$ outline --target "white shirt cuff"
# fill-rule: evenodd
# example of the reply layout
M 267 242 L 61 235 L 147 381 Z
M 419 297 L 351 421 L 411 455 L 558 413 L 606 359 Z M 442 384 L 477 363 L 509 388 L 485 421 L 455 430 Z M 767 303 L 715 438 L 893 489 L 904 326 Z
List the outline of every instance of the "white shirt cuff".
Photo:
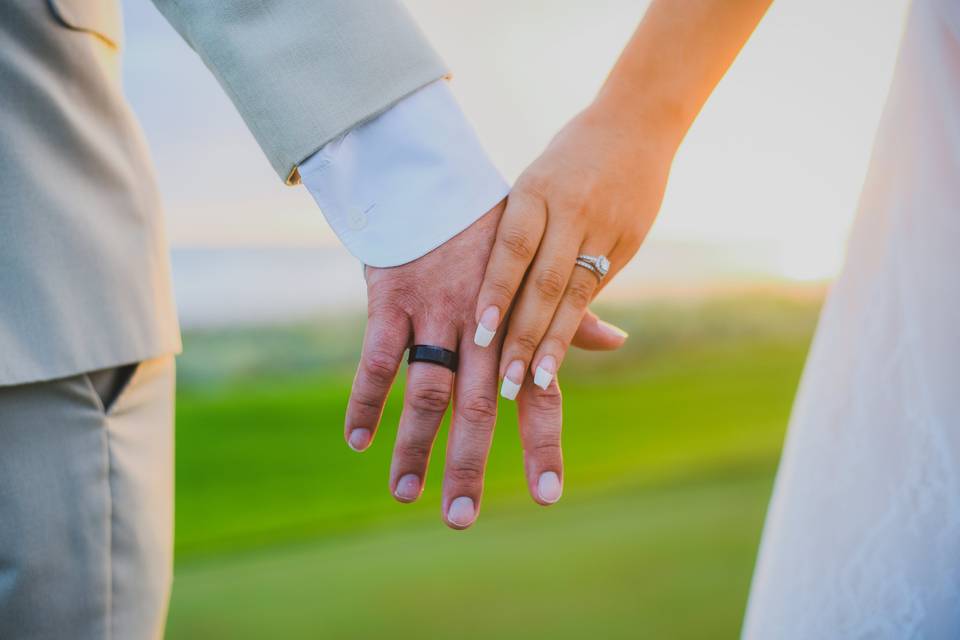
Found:
M 354 128 L 325 146 L 299 166 L 300 177 L 346 249 L 367 265 L 378 267 L 396 266 L 417 259 L 467 228 L 506 196 L 510 187 L 492 163 L 444 80 L 438 80 L 405 98 L 379 116 Z

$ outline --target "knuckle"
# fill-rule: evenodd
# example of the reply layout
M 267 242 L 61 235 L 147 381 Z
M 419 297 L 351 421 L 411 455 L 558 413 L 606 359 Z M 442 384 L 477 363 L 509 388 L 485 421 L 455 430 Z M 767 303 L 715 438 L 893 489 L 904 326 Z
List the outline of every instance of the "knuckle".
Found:
M 540 346 L 543 353 L 552 354 L 556 357 L 566 353 L 570 345 L 570 339 L 565 336 L 557 335 L 551 335 L 544 338 Z
M 424 460 L 429 457 L 431 450 L 430 444 L 423 442 L 412 441 L 397 444 L 395 452 L 397 458 L 405 460 Z
M 363 411 L 369 411 L 379 413 L 382 407 L 380 401 L 374 396 L 366 392 L 359 390 L 355 390 L 351 397 L 353 403 L 356 409 Z
M 529 354 L 534 352 L 540 344 L 540 338 L 532 333 L 528 332 L 524 332 L 515 337 L 515 344 L 522 354 Z
M 376 283 L 380 286 L 368 285 L 368 316 L 371 320 L 376 319 L 382 324 L 381 328 L 387 336 L 398 334 L 403 330 L 408 318 L 419 308 L 422 295 L 413 282 L 401 278 L 385 283 Z
M 502 248 L 511 256 L 517 260 L 527 263 L 532 259 L 534 252 L 533 242 L 521 227 L 512 227 L 502 232 L 499 241 Z
M 565 283 L 565 276 L 561 271 L 553 267 L 547 267 L 542 270 L 536 275 L 534 283 L 535 289 L 541 297 L 549 301 L 554 301 L 558 299 L 563 292 Z
M 470 289 L 458 288 L 451 289 L 443 288 L 437 297 L 425 305 L 426 316 L 432 318 L 438 330 L 442 328 L 451 329 L 455 333 L 458 326 L 458 313 L 464 305 L 464 292 Z
M 395 375 L 398 364 L 397 358 L 388 352 L 377 350 L 370 352 L 363 361 L 363 371 L 365 375 L 370 381 L 379 386 L 389 386 L 392 382 Z
M 560 443 L 559 434 L 552 434 L 537 438 L 531 443 L 528 452 L 530 454 L 541 460 L 556 460 L 562 458 L 562 448 Z
M 595 286 L 591 275 L 591 280 L 583 279 L 576 279 L 570 283 L 566 294 L 570 304 L 577 310 L 581 311 L 587 308 L 592 299 Z
M 497 412 L 497 404 L 496 400 L 486 395 L 478 395 L 464 400 L 462 407 L 460 407 L 460 412 L 463 418 L 469 423 L 473 425 L 484 425 L 493 423 L 495 421 Z
M 441 414 L 445 412 L 449 403 L 450 392 L 449 387 L 435 383 L 420 383 L 412 388 L 410 394 L 409 401 L 411 408 L 420 413 L 427 414 Z
M 480 461 L 463 459 L 455 462 L 451 467 L 449 471 L 449 475 L 452 480 L 459 484 L 475 484 L 481 482 L 483 478 L 483 466 Z
M 580 190 L 567 188 L 557 193 L 554 197 L 557 208 L 570 213 L 569 217 L 575 220 L 583 220 L 587 215 L 590 209 L 589 203 L 590 199 L 588 194 Z
M 368 284 L 368 319 L 377 319 L 389 327 L 395 327 L 401 324 L 405 315 L 405 311 L 401 302 L 406 295 L 404 289 L 396 283 L 385 283 L 380 281 Z
M 489 290 L 493 296 L 507 303 L 512 300 L 515 292 L 514 288 L 508 281 L 497 278 L 489 281 Z
M 525 172 L 518 180 L 514 190 L 545 201 L 547 193 L 552 189 L 552 182 L 548 173 Z
M 542 416 L 555 416 L 559 419 L 561 415 L 562 401 L 562 395 L 559 389 L 559 385 L 551 384 L 545 391 L 536 386 L 532 391 L 532 396 L 530 400 L 531 408 Z

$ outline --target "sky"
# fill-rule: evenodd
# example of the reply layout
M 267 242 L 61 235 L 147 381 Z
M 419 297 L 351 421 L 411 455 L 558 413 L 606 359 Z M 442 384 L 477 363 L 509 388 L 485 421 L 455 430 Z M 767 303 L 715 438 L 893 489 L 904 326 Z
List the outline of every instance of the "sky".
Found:
M 890 79 L 907 4 L 906 0 L 779 0 L 774 5 L 691 129 L 677 156 L 661 214 L 643 252 L 676 272 L 720 270 L 798 280 L 829 278 L 837 273 Z M 305 189 L 285 187 L 273 172 L 238 115 L 202 63 L 147 0 L 125 0 L 124 88 L 150 140 L 166 207 L 169 233 L 173 247 L 320 247 L 346 258 Z M 646 2 L 621 0 L 485 0 L 481 1 L 411 0 L 406 3 L 454 73 L 453 88 L 495 163 L 512 181 L 572 115 L 588 103 L 644 12 Z

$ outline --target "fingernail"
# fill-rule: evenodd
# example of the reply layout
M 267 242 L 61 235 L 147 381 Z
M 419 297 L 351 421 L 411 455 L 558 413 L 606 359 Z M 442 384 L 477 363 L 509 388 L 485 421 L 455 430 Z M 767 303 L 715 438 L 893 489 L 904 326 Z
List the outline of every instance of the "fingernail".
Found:
M 481 315 L 475 334 L 474 341 L 477 346 L 486 347 L 490 344 L 496 332 L 497 326 L 499 322 L 499 308 L 492 306 L 486 309 Z
M 547 389 L 556 372 L 557 366 L 555 358 L 551 355 L 546 355 L 541 360 L 535 372 L 534 379 L 534 383 L 543 390 Z
M 541 474 L 538 481 L 538 495 L 541 500 L 549 504 L 557 502 L 560 498 L 562 494 L 562 486 L 558 476 L 554 471 L 549 471 Z
M 620 328 L 605 321 L 599 320 L 598 323 L 599 328 L 604 332 L 621 339 L 626 339 L 629 335 L 627 332 Z
M 525 367 L 522 361 L 517 360 L 510 363 L 508 367 L 500 389 L 501 396 L 509 400 L 515 400 L 520 390 L 524 375 Z
M 468 497 L 461 496 L 452 501 L 447 513 L 447 518 L 450 523 L 456 526 L 463 527 L 467 527 L 474 521 L 475 515 L 475 509 L 473 500 Z
M 414 501 L 419 497 L 420 491 L 420 480 L 418 476 L 413 474 L 406 474 L 398 480 L 394 494 L 398 499 L 410 502 Z
M 348 440 L 348 444 L 353 451 L 361 452 L 365 450 L 369 445 L 371 438 L 371 432 L 365 428 L 355 428 L 350 433 Z

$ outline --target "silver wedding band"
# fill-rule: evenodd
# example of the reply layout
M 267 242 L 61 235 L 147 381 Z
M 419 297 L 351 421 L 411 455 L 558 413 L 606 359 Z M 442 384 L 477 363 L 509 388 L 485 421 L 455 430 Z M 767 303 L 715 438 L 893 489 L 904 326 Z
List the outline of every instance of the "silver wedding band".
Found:
M 582 254 L 576 258 L 576 265 L 591 271 L 598 280 L 602 281 L 609 271 L 610 267 L 610 261 L 605 255 L 594 256 Z

